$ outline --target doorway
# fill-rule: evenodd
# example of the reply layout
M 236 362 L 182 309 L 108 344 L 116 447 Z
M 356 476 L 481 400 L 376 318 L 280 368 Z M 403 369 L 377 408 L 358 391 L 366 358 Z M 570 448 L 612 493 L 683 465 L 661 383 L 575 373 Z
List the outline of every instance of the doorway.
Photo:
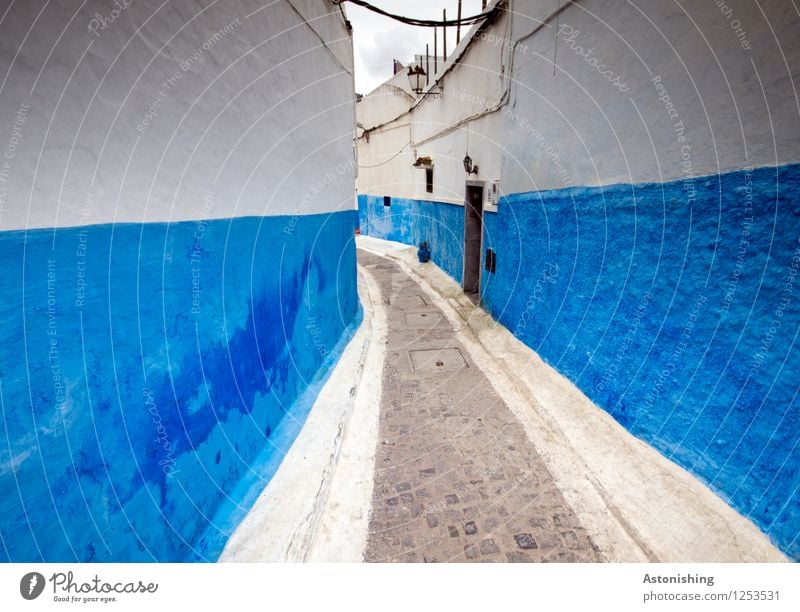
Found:
M 483 184 L 472 184 L 468 182 L 466 186 L 465 202 L 464 235 L 464 252 L 463 291 L 470 296 L 472 300 L 476 301 L 479 293 L 481 268 L 480 264 L 483 223 Z

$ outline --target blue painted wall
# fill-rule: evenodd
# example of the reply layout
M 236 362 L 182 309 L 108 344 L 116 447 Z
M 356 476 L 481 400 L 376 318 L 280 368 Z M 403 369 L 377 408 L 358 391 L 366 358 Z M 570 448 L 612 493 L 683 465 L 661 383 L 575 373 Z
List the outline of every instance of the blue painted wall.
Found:
M 517 194 L 501 199 L 498 214 L 485 215 L 485 244 L 498 250 L 496 275 L 483 273 L 483 297 L 487 310 L 625 427 L 698 476 L 737 509 L 754 520 L 788 555 L 800 560 L 800 377 L 800 350 L 796 347 L 800 321 L 800 166 L 791 165 L 660 184 L 620 185 Z
M 360 194 L 358 198 L 360 230 L 362 235 L 370 236 L 416 246 L 421 242 L 427 241 L 431 249 L 431 259 L 452 278 L 461 284 L 463 268 L 463 251 L 464 207 L 446 203 L 398 198 L 392 197 L 390 207 L 384 206 L 383 196 L 366 195 Z
M 297 434 L 325 374 L 361 319 L 356 290 L 352 211 L 326 215 L 253 218 L 143 225 L 129 224 L 0 233 L 0 257 L 4 263 L 0 284 L 0 377 L 4 441 L 0 446 L 0 557 L 15 561 L 164 561 L 215 560 L 229 535 L 263 488 Z

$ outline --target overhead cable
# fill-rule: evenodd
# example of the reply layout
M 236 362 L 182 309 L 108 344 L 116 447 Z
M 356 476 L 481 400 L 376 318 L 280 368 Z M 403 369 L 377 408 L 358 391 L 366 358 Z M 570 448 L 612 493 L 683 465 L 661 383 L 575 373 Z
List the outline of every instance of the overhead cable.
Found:
M 409 25 L 423 27 L 434 27 L 464 25 L 470 25 L 478 23 L 491 16 L 495 12 L 496 6 L 484 12 L 459 19 L 443 20 L 419 19 L 390 13 L 363 0 L 333 0 L 335 4 L 341 4 L 344 2 L 349 2 L 367 9 L 381 15 Z

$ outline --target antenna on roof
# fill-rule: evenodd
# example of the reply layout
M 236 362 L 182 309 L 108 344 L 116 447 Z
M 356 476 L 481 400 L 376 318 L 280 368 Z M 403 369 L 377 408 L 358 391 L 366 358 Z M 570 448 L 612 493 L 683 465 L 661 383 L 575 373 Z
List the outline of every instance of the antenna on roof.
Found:
M 426 63 L 425 67 L 426 73 L 426 87 L 429 83 L 430 79 L 430 63 L 429 50 L 429 46 L 426 42 Z
M 438 28 L 434 28 L 434 75 L 438 70 L 438 47 L 437 36 Z
M 460 42 L 460 31 L 461 27 L 462 7 L 462 0 L 458 0 L 457 21 L 458 21 L 456 35 L 456 47 Z
M 447 56 L 447 37 L 446 33 L 447 29 L 446 23 L 447 25 L 446 9 L 443 9 L 443 56 L 445 63 Z

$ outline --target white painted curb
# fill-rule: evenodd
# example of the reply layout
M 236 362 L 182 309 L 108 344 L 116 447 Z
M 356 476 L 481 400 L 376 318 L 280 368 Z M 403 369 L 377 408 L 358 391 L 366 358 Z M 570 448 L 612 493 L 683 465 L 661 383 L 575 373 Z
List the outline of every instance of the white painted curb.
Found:
M 378 284 L 366 270 L 358 267 L 363 284 L 359 291 L 364 311 L 363 322 L 345 350 L 319 395 L 301 431 L 275 474 L 250 511 L 229 540 L 218 561 L 227 562 L 362 561 L 367 539 L 374 478 L 374 468 L 387 324 Z
M 542 455 L 565 498 L 598 545 L 607 562 L 787 562 L 786 558 L 752 522 L 737 512 L 692 475 L 625 430 L 576 387 L 465 296 L 458 285 L 433 263 L 418 264 L 414 247 L 362 236 L 357 239 L 357 247 L 394 260 L 431 296 L 450 321 L 474 362 L 485 372 L 495 390 L 520 421 L 538 452 Z

